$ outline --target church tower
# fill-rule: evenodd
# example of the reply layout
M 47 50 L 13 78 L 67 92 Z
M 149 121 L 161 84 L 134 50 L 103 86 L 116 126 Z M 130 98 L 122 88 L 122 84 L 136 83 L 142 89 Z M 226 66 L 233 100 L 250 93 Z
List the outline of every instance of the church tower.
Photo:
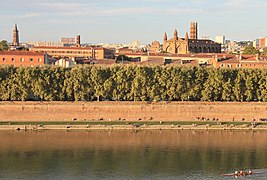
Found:
M 190 29 L 190 39 L 198 39 L 198 26 L 197 22 L 191 22 Z
M 13 31 L 13 40 L 12 45 L 15 46 L 19 46 L 19 30 L 18 32 L 17 24 L 15 24 Z

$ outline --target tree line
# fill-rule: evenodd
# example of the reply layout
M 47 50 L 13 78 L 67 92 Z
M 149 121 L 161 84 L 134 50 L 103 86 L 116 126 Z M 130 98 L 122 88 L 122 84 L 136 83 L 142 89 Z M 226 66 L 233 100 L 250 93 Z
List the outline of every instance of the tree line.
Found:
M 24 67 L 0 66 L 0 101 L 24 101 L 29 100 L 52 101 L 153 101 L 236 101 L 240 102 L 245 101 L 267 101 L 267 69 L 220 69 L 196 67 L 168 66 L 156 66 L 152 67 L 146 66 L 127 66 L 118 65 L 110 67 L 92 66 L 77 66 L 72 68 L 50 67 Z

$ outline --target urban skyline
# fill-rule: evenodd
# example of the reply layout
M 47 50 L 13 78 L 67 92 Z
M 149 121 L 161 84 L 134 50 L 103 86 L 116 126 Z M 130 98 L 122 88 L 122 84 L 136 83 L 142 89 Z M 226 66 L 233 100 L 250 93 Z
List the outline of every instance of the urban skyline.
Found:
M 266 13 L 267 3 L 262 0 L 248 1 L 250 0 L 224 0 L 220 2 L 208 0 L 191 0 L 187 1 L 163 0 L 129 0 L 125 1 L 119 0 L 92 0 L 88 1 L 84 0 L 80 0 L 73 2 L 69 0 L 53 0 L 40 1 L 25 0 L 21 1 L 17 0 L 9 0 L 11 1 L 1 3 L 2 9 L 0 13 L 1 28 L 0 39 L 5 39 L 11 42 L 12 38 L 11 30 L 14 26 L 14 22 L 18 24 L 21 42 L 32 41 L 59 41 L 60 37 L 74 37 L 77 33 L 82 36 L 82 43 L 129 43 L 135 40 L 140 40 L 142 44 L 150 43 L 155 40 L 162 41 L 162 33 L 172 34 L 174 29 L 178 29 L 178 34 L 183 37 L 186 32 L 189 32 L 190 22 L 195 21 L 199 22 L 199 37 L 206 36 L 213 40 L 216 35 L 225 35 L 227 39 L 236 40 L 253 40 L 259 37 L 266 37 L 267 24 L 260 22 Z

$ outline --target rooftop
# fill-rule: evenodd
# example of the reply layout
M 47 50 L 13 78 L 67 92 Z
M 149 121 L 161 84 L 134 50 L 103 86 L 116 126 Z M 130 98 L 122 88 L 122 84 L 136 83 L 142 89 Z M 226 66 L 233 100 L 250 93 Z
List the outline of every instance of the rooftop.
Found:
M 46 53 L 42 52 L 38 52 L 24 51 L 0 51 L 0 55 L 18 55 L 23 56 L 27 55 L 36 56 L 42 56 Z

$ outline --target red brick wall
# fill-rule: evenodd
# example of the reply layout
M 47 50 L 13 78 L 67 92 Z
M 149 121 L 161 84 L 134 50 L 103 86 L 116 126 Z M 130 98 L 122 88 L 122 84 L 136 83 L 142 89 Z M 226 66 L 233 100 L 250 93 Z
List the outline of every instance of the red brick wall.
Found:
M 241 121 L 243 117 L 247 121 L 251 121 L 252 119 L 267 118 L 267 103 L 238 103 L 216 102 L 173 102 L 169 103 L 165 102 L 156 103 L 138 102 L 0 102 L 0 121 L 59 121 L 71 121 L 75 118 L 78 120 L 95 120 L 103 118 L 105 120 L 115 120 L 122 119 L 135 121 L 139 119 L 143 121 L 148 121 L 152 119 L 158 121 L 177 121 L 182 120 L 189 121 L 197 117 L 211 120 L 214 118 L 223 121 Z
M 45 63 L 45 56 L 44 54 L 36 53 L 38 54 L 34 53 L 30 52 L 31 53 L 17 53 L 9 52 L 11 53 L 6 52 L 4 53 L 0 53 L 0 64 L 3 65 L 7 65 L 24 66 L 37 66 L 44 65 Z

